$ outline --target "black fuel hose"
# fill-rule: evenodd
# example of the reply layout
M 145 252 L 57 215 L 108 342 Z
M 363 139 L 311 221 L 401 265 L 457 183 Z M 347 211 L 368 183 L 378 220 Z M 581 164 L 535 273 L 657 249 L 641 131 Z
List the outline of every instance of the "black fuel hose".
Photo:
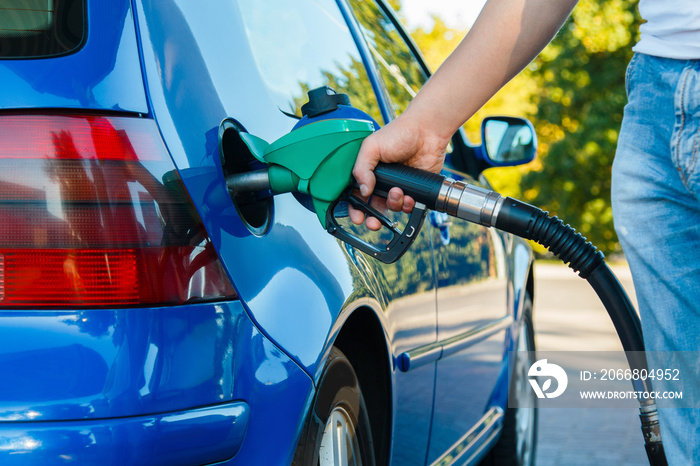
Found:
M 556 217 L 550 217 L 547 212 L 523 202 L 507 197 L 498 213 L 494 226 L 499 229 L 536 242 L 546 247 L 554 254 L 582 277 L 587 280 L 608 310 L 612 321 L 626 352 L 644 352 L 641 323 L 631 302 L 616 277 L 604 261 L 604 255 L 591 243 L 574 229 Z M 646 360 L 643 367 L 633 367 L 646 370 Z M 639 361 L 634 366 L 638 366 L 643 363 Z
M 546 247 L 557 257 L 590 283 L 605 306 L 626 352 L 644 352 L 644 346 L 640 320 L 629 298 L 617 279 L 604 260 L 604 255 L 582 235 L 561 220 L 536 207 L 509 197 L 503 197 L 493 191 L 406 166 L 380 163 L 375 170 L 378 192 L 385 193 L 395 186 L 401 187 L 404 193 L 432 209 L 487 226 L 493 227 L 536 242 Z M 636 361 L 633 368 L 646 369 L 646 361 Z
M 551 217 L 541 209 L 483 188 L 404 166 L 379 164 L 375 172 L 379 192 L 386 193 L 394 186 L 398 186 L 408 195 L 432 209 L 479 224 L 496 228 L 536 242 L 544 246 L 576 272 L 590 284 L 607 310 L 621 342 L 631 369 L 646 370 L 647 364 L 640 320 L 629 298 L 616 277 L 604 261 L 604 254 L 574 229 L 556 217 Z M 656 406 L 651 396 L 641 396 L 640 401 L 640 417 L 647 455 L 651 466 L 663 466 L 667 465 L 660 434 Z M 633 381 L 634 390 L 650 395 L 652 391 L 650 380 Z

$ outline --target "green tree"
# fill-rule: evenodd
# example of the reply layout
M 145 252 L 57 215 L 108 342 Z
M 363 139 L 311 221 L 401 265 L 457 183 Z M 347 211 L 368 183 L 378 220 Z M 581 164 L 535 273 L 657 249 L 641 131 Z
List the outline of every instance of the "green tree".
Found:
M 498 114 L 530 117 L 534 122 L 540 143 L 538 160 L 525 167 L 489 169 L 485 174 L 496 190 L 540 206 L 561 217 L 581 232 L 606 253 L 620 251 L 614 230 L 610 202 L 610 172 L 626 98 L 624 82 L 625 68 L 631 56 L 631 45 L 635 42 L 640 20 L 636 8 L 637 0 L 580 0 L 571 17 L 553 41 L 534 62 L 507 85 L 467 122 L 465 128 L 471 141 L 480 142 L 479 126 L 484 116 Z M 456 46 L 467 31 L 450 30 L 439 18 L 435 18 L 432 30 L 417 29 L 411 33 L 432 69 L 436 69 Z
M 604 3 L 594 0 L 581 0 L 568 21 L 553 41 L 534 62 L 529 73 L 539 89 L 532 102 L 537 106 L 535 123 L 539 136 L 542 162 L 538 168 L 523 177 L 522 184 L 525 200 L 546 209 L 562 218 L 581 232 L 606 253 L 618 251 L 619 247 L 613 226 L 610 192 L 611 168 L 626 97 L 624 79 L 626 66 L 631 56 L 631 47 L 640 21 L 634 0 L 612 0 Z
M 433 24 L 430 30 L 426 30 L 421 27 L 409 32 L 413 39 L 421 50 L 427 64 L 432 71 L 437 69 L 457 46 L 466 34 L 467 30 L 459 30 L 448 27 L 440 16 L 432 15 Z

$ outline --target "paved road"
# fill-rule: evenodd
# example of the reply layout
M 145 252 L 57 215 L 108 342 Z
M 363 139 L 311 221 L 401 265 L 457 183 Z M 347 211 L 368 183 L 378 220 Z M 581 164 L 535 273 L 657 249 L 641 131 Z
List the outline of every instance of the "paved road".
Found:
M 644 451 L 637 408 L 605 409 L 548 408 L 538 410 L 540 414 L 537 465 L 648 465 Z M 607 313 L 588 284 L 564 265 L 537 263 L 535 273 L 536 280 L 535 287 L 534 321 L 538 351 L 622 351 L 621 347 Z M 636 305 L 631 277 L 625 264 L 612 268 Z

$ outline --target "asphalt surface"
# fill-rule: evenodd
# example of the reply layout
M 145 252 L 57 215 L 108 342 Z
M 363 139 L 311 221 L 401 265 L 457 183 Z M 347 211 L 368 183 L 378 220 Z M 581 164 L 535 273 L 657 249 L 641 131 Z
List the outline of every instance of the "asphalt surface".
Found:
M 568 408 L 540 408 L 536 465 L 647 465 L 637 408 L 600 409 Z M 535 288 L 534 321 L 537 347 L 538 351 L 623 351 L 606 311 L 589 285 L 564 265 L 544 263 L 537 263 L 535 271 Z M 636 306 L 631 276 L 626 264 L 611 267 Z

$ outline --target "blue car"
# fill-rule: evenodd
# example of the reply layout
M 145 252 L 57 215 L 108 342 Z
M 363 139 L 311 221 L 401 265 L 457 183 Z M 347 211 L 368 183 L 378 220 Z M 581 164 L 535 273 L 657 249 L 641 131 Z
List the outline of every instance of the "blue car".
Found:
M 534 460 L 536 412 L 526 373 L 532 362 L 533 253 L 526 243 L 511 235 L 430 212 L 410 250 L 394 264 L 384 264 L 326 233 L 302 195 L 229 194 L 224 176 L 261 168 L 240 138 L 244 131 L 270 142 L 288 133 L 299 119 L 309 90 L 327 85 L 348 96 L 353 105 L 384 125 L 402 111 L 430 74 L 419 53 L 383 0 L 230 0 L 4 0 L 0 17 L 0 459 L 1 465 L 319 465 L 531 464 Z M 484 122 L 484 146 L 473 146 L 462 132 L 454 135 L 444 174 L 484 187 L 484 168 L 523 162 L 513 147 L 535 138 L 525 121 L 496 117 Z M 378 239 L 357 226 L 357 234 Z

